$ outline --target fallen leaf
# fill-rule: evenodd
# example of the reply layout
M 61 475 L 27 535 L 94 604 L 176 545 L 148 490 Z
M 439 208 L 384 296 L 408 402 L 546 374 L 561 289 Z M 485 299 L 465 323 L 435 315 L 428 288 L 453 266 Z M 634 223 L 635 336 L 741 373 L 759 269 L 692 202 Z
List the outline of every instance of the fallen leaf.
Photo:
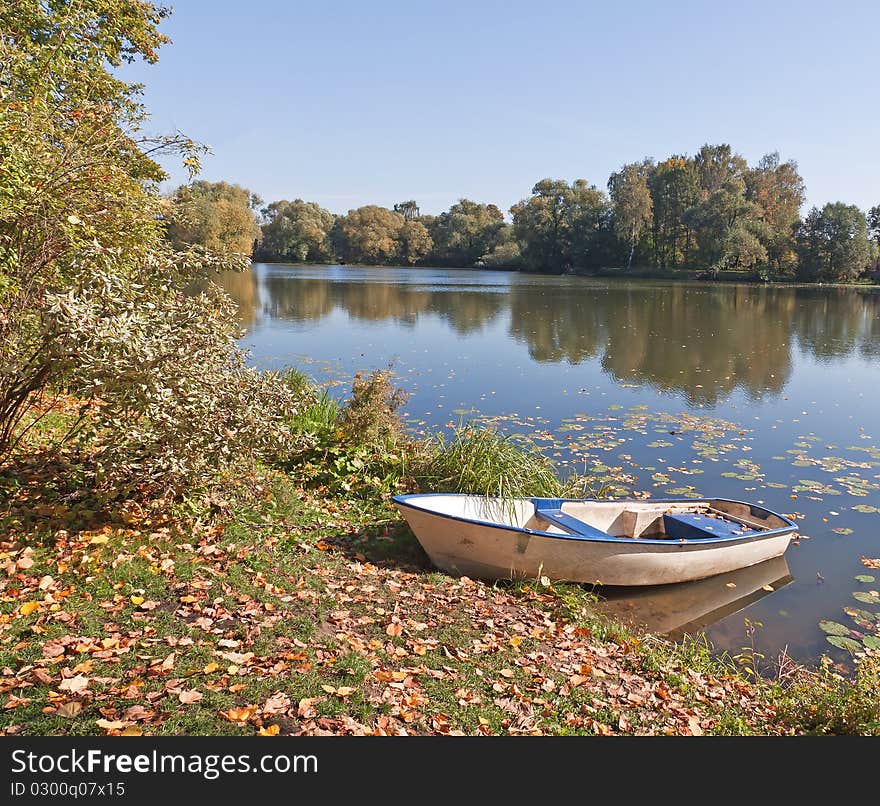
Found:
M 121 721 L 110 721 L 103 718 L 96 720 L 96 725 L 101 728 L 107 730 L 120 730 L 124 727 L 124 723 Z
M 74 718 L 80 714 L 82 710 L 82 704 L 77 701 L 71 701 L 61 704 L 56 710 L 57 715 L 67 718 Z
M 238 722 L 246 721 L 256 714 L 257 710 L 255 706 L 246 706 L 248 707 L 236 708 L 231 708 L 227 711 L 219 713 L 223 716 L 231 721 Z
M 86 690 L 89 684 L 89 678 L 82 675 L 77 675 L 73 677 L 64 679 L 59 686 L 59 690 L 68 691 L 72 693 L 77 693 Z
M 179 701 L 184 704 L 189 704 L 201 701 L 203 698 L 203 694 L 195 690 L 184 690 L 179 693 L 178 698 Z
M 259 729 L 258 734 L 260 736 L 277 736 L 280 732 L 280 726 L 277 724 L 273 724 Z
M 278 714 L 286 712 L 291 705 L 291 701 L 289 697 L 282 692 L 277 692 L 267 699 L 263 707 L 263 712 L 267 714 Z
M 31 614 L 40 608 L 41 604 L 40 602 L 33 601 L 29 601 L 24 603 L 20 606 L 19 611 L 22 616 L 27 616 Z

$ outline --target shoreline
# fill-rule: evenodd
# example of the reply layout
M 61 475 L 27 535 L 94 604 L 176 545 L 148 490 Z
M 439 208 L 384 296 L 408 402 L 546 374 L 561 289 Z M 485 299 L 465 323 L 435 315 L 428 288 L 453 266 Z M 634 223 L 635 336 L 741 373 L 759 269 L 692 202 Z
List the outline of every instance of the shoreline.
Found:
M 729 272 L 710 279 L 703 279 L 698 276 L 701 272 L 697 270 L 672 270 L 634 269 L 630 270 L 609 268 L 600 270 L 565 273 L 528 272 L 510 268 L 418 265 L 407 266 L 392 264 L 295 263 L 282 261 L 252 260 L 252 267 L 260 265 L 308 268 L 435 270 L 505 273 L 534 277 L 566 277 L 587 279 L 640 280 L 656 280 L 681 283 L 685 282 L 706 285 L 745 285 L 759 287 L 802 288 L 838 288 L 880 290 L 880 282 L 808 282 L 791 279 L 784 279 L 763 281 Z

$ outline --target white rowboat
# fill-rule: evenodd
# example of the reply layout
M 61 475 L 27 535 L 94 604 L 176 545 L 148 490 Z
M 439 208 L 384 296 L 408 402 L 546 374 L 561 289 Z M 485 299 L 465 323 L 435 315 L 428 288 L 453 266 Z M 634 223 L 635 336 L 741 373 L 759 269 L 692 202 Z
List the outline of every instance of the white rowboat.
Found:
M 618 500 L 529 498 L 506 499 L 465 494 L 420 494 L 394 496 L 396 505 L 434 565 L 450 574 L 485 579 L 547 577 L 551 579 L 607 585 L 657 585 L 695 580 L 753 565 L 783 554 L 798 526 L 790 519 L 757 505 L 725 499 Z

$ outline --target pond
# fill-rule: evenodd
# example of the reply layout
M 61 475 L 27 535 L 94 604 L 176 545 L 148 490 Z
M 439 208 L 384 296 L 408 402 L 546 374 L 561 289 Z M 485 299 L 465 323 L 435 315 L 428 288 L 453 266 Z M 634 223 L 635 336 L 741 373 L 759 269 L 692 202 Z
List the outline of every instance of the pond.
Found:
M 613 495 L 719 496 L 756 502 L 796 518 L 801 532 L 781 560 L 695 583 L 654 590 L 601 590 L 606 610 L 672 636 L 702 632 L 716 648 L 735 654 L 747 646 L 771 659 L 783 652 L 806 663 L 825 655 L 844 667 L 858 645 L 880 643 L 880 541 L 880 291 L 868 288 L 772 286 L 582 278 L 467 270 L 257 265 L 248 274 L 223 277 L 223 284 L 238 302 L 253 362 L 264 367 L 297 366 L 344 395 L 355 372 L 390 367 L 409 396 L 405 413 L 413 428 L 448 428 L 476 416 L 529 435 L 565 469 L 595 474 Z

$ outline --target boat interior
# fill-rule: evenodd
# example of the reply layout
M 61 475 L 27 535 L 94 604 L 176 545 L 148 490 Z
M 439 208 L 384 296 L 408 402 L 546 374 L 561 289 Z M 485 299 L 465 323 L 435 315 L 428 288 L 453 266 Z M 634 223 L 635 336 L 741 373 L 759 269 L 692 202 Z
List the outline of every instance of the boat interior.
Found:
M 591 538 L 612 536 L 629 538 L 682 540 L 714 538 L 727 539 L 791 525 L 787 521 L 763 508 L 744 503 L 716 499 L 674 502 L 652 501 L 572 501 L 544 498 L 507 500 L 472 496 L 428 496 L 431 500 L 422 504 L 433 510 L 455 516 L 546 532 Z

